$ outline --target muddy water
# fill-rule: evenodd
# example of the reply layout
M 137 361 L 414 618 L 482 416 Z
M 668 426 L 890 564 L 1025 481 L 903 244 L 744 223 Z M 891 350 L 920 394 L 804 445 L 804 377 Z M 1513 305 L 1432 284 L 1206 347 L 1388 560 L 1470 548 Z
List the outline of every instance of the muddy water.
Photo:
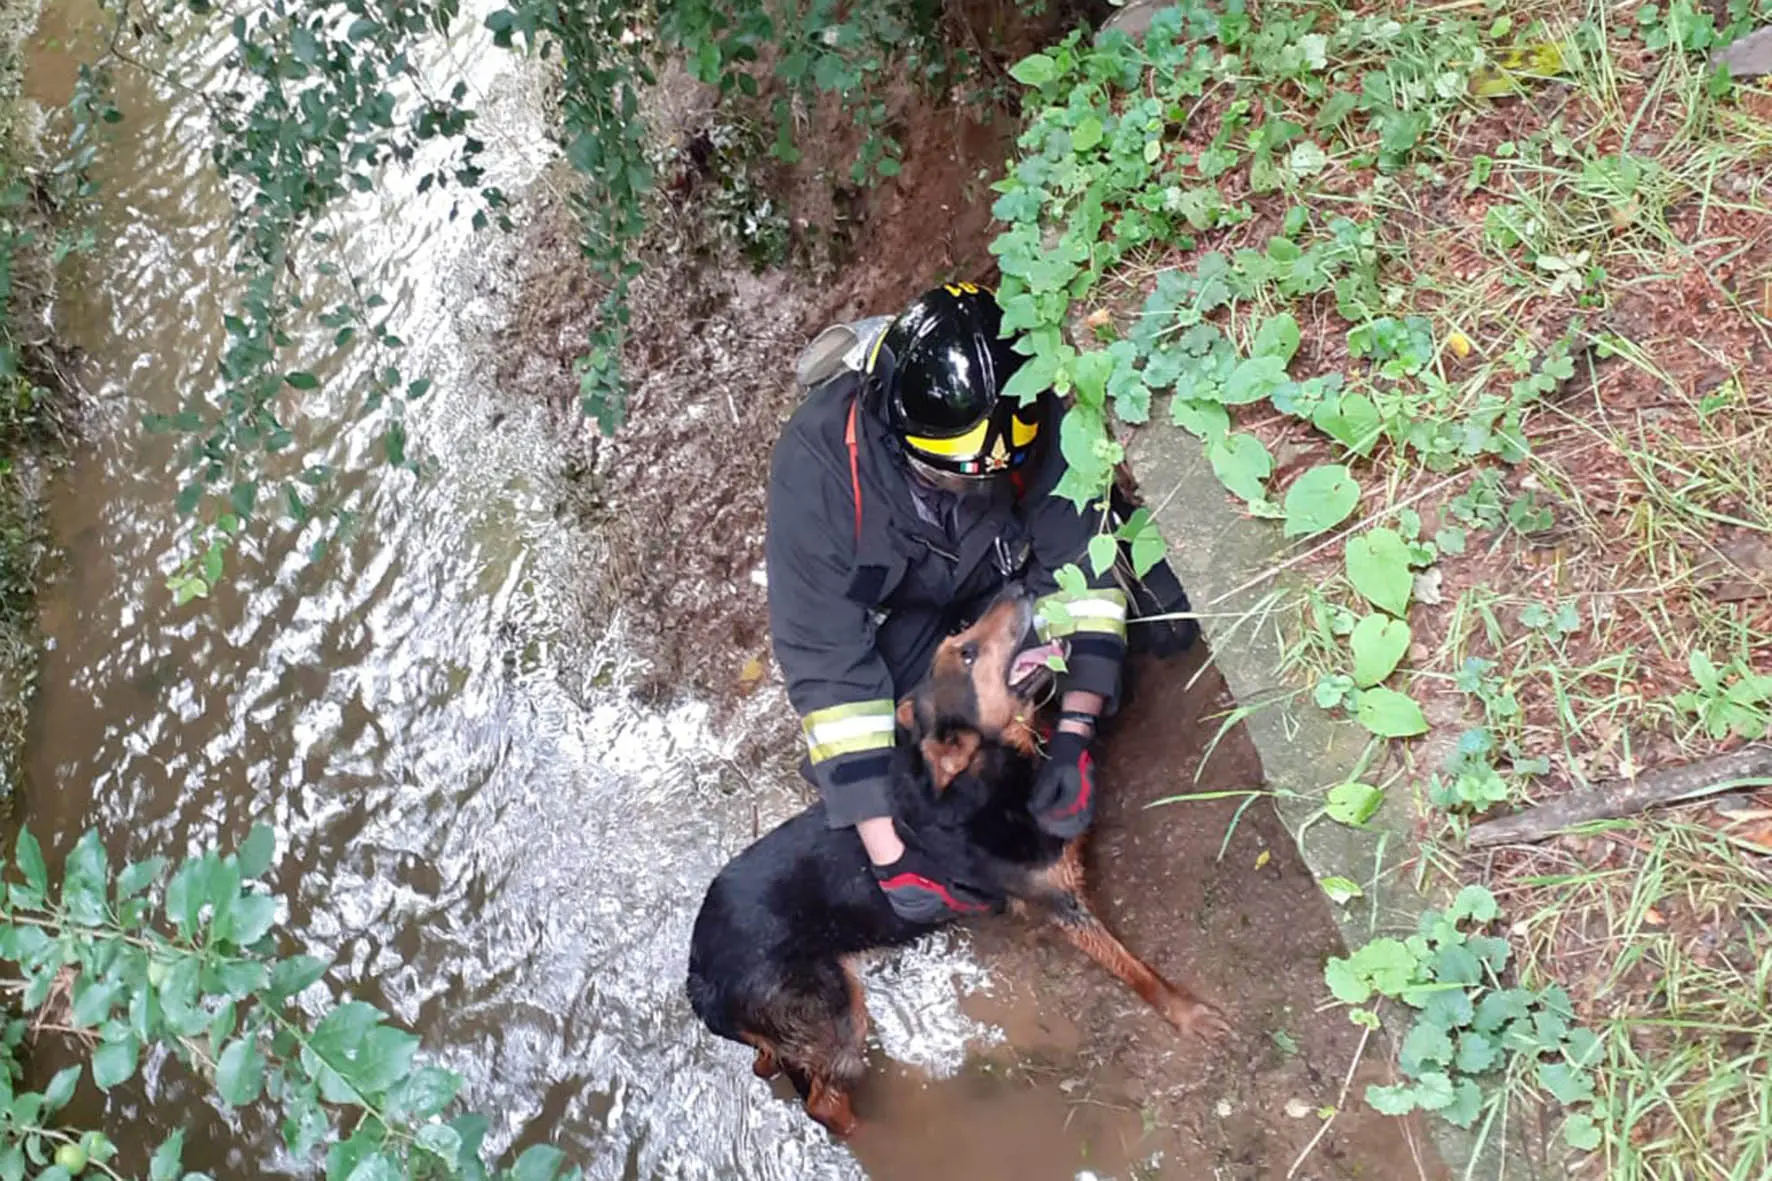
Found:
M 211 601 L 180 610 L 162 585 L 181 543 L 175 445 L 136 424 L 212 387 L 228 299 L 224 199 L 202 156 L 207 121 L 197 102 L 123 69 L 117 99 L 127 118 L 101 169 L 100 254 L 65 302 L 65 334 L 88 354 L 84 375 L 102 423 L 53 487 L 52 524 L 63 551 L 42 606 L 49 644 L 24 819 L 60 853 L 86 828 L 98 828 L 117 858 L 182 854 L 269 821 L 281 836 L 273 884 L 287 899 L 291 941 L 335 959 L 334 986 L 381 1003 L 422 1034 L 427 1051 L 468 1078 L 468 1101 L 491 1116 L 500 1146 L 554 1139 L 599 1178 L 1076 1177 L 1091 1167 L 1104 1177 L 1134 1158 L 1110 1146 L 1138 1140 L 1137 1117 L 1112 1108 L 1080 1109 L 1056 1083 L 962 1067 L 967 1052 L 1001 1038 L 960 1006 L 991 983 L 961 936 L 872 965 L 867 982 L 883 1059 L 861 1107 L 870 1124 L 851 1155 L 749 1076 L 748 1055 L 701 1032 L 680 993 L 686 937 L 702 887 L 725 857 L 800 803 L 797 785 L 751 782 L 741 794 L 720 790 L 734 736 L 716 740 L 696 704 L 661 713 L 634 705 L 620 618 L 585 631 L 570 571 L 573 540 L 557 525 L 557 454 L 542 412 L 500 396 L 484 343 L 506 312 L 486 292 L 486 263 L 511 247 L 474 238 L 444 199 L 399 191 L 347 215 L 351 260 L 400 310 L 393 329 L 414 344 L 403 364 L 436 378 L 435 393 L 410 413 L 411 448 L 432 466 L 423 478 L 382 468 L 375 427 L 323 425 L 366 360 L 305 359 L 327 382 L 300 437 L 303 463 L 335 467 L 361 521 L 317 563 L 304 557 L 315 536 L 259 520 Z M 274 1156 L 274 1130 L 203 1109 L 177 1073 L 152 1069 L 108 1100 L 120 1140 L 153 1144 L 175 1123 L 199 1125 L 186 1161 L 228 1177 L 303 1170 Z M 436 67 L 469 78 L 494 146 L 491 179 L 514 193 L 537 181 L 548 154 L 533 83 L 472 37 L 440 51 Z M 100 38 L 91 10 L 67 2 L 44 16 L 29 83 L 45 102 L 65 101 L 75 64 Z M 215 66 L 177 49 L 168 62 L 175 76 L 212 79 Z M 608 686 L 587 700 L 563 684 Z

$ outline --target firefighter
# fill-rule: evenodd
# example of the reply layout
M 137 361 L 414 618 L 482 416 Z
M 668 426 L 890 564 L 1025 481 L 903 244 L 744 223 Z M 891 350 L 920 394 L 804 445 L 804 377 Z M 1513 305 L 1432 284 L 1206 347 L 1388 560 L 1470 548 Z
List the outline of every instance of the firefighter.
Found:
M 1054 574 L 1069 563 L 1085 567 L 1085 550 L 1102 522 L 1053 492 L 1066 469 L 1057 443 L 1063 403 L 1050 392 L 1025 405 L 1001 392 L 1023 359 L 1000 334 L 1000 312 L 992 295 L 969 283 L 929 290 L 898 315 L 847 334 L 854 365 L 829 365 L 801 381 L 812 386 L 773 450 L 765 547 L 770 626 L 774 650 L 808 745 L 806 772 L 821 792 L 831 827 L 855 826 L 886 897 L 905 918 L 923 920 L 980 907 L 978 898 L 899 837 L 886 804 L 897 700 L 923 677 L 937 643 L 976 618 L 1009 580 L 1022 580 L 1035 592 L 1048 637 L 1063 636 L 1068 650 L 1060 686 L 1062 711 L 1029 801 L 1035 820 L 1053 836 L 1073 837 L 1089 826 L 1094 806 L 1089 748 L 1098 718 L 1115 704 L 1126 643 L 1127 599 L 1110 575 L 1093 577 L 1082 595 L 1061 592 Z

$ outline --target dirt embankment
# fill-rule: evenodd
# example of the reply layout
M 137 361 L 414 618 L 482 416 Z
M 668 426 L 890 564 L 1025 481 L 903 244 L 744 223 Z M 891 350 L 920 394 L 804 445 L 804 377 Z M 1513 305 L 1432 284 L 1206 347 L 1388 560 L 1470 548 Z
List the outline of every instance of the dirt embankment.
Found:
M 59 378 L 50 312 L 55 290 L 50 250 L 54 231 L 53 199 L 39 181 L 36 108 L 22 94 L 24 44 L 37 20 L 37 5 L 29 0 L 0 0 L 0 812 L 9 809 L 20 771 L 29 704 L 35 688 L 41 639 L 37 625 L 36 592 L 44 542 L 40 497 L 43 465 L 62 451 L 71 416 L 69 388 Z

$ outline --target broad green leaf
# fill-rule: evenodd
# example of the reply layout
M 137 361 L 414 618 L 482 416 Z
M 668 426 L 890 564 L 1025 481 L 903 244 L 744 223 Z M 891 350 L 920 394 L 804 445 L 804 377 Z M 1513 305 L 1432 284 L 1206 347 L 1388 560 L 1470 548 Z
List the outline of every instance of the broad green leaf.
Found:
M 1350 879 L 1339 876 L 1331 876 L 1321 879 L 1319 884 L 1332 901 L 1341 904 L 1363 896 L 1363 891 L 1359 885 Z
M 1590 1100 L 1594 1097 L 1593 1079 L 1589 1073 L 1575 1069 L 1565 1062 L 1540 1062 L 1537 1067 L 1536 1075 L 1538 1083 L 1562 1104 L 1569 1105 Z
M 1301 340 L 1301 333 L 1297 321 L 1290 313 L 1282 312 L 1263 321 L 1256 334 L 1250 349 L 1252 355 L 1277 358 L 1283 365 L 1291 360 L 1298 350 Z
M 1320 465 L 1303 473 L 1289 488 L 1283 502 L 1285 516 L 1284 533 L 1287 537 L 1308 536 L 1323 532 L 1339 524 L 1351 514 L 1359 502 L 1360 488 L 1347 467 L 1340 465 Z
M 154 1158 L 146 1164 L 149 1181 L 179 1181 L 179 1175 L 184 1172 L 181 1162 L 184 1157 L 184 1130 L 180 1127 L 154 1151 Z
M 1389 937 L 1381 937 L 1364 944 L 1353 953 L 1352 960 L 1355 969 L 1363 974 L 1377 991 L 1387 996 L 1399 996 L 1415 981 L 1420 969 L 1418 958 L 1403 941 Z
M 135 1037 L 131 1035 L 119 1041 L 106 1042 L 95 1051 L 92 1058 L 92 1066 L 94 1081 L 101 1090 L 107 1091 L 131 1078 L 136 1070 L 138 1049 Z
M 1470 1078 L 1458 1078 L 1454 1085 L 1452 1101 L 1440 1110 L 1440 1116 L 1459 1127 L 1468 1129 L 1475 1123 L 1483 1108 L 1483 1098 L 1481 1088 Z
M 305 391 L 316 389 L 320 383 L 314 374 L 304 371 L 292 371 L 285 374 L 285 382 L 294 389 Z
M 1413 1076 L 1419 1074 L 1424 1064 L 1450 1065 L 1455 1052 L 1452 1040 L 1445 1029 L 1425 1021 L 1417 1020 L 1405 1038 L 1400 1051 L 1399 1062 L 1404 1072 Z
M 1222 400 L 1226 405 L 1241 405 L 1264 400 L 1288 382 L 1285 360 L 1277 356 L 1256 355 L 1239 362 L 1224 385 Z
M 1563 1131 L 1565 1140 L 1572 1148 L 1583 1151 L 1592 1151 L 1599 1148 L 1603 1140 L 1602 1130 L 1590 1114 L 1579 1112 L 1569 1116 L 1565 1123 Z
M 27 882 L 40 896 L 46 893 L 48 888 L 47 868 L 37 839 L 27 830 L 21 828 L 17 842 L 17 863 Z
M 1367 823 L 1383 803 L 1384 793 L 1374 786 L 1357 782 L 1348 782 L 1336 786 L 1328 792 L 1325 801 L 1325 809 L 1330 818 L 1345 825 L 1358 827 Z
M 0 1150 L 0 1181 L 22 1181 L 26 1171 L 26 1160 L 22 1149 L 17 1143 Z
M 1378 528 L 1348 540 L 1345 553 L 1346 572 L 1354 588 L 1376 606 L 1399 618 L 1406 614 L 1413 586 L 1409 549 L 1399 534 L 1389 528 Z
M 1035 53 L 1023 59 L 1010 68 L 1009 73 L 1017 81 L 1026 86 L 1040 86 L 1052 81 L 1059 75 L 1056 61 L 1051 57 L 1043 53 Z
M 1454 1099 L 1454 1091 L 1449 1077 L 1444 1071 L 1428 1071 L 1421 1074 L 1417 1080 L 1416 1101 L 1425 1110 L 1438 1111 L 1450 1105 Z
M 1417 1087 L 1409 1084 L 1381 1085 L 1373 1084 L 1368 1086 L 1365 1095 L 1367 1103 L 1382 1114 L 1393 1116 L 1404 1116 L 1417 1108 Z
M 1188 431 L 1202 441 L 1210 444 L 1224 439 L 1229 433 L 1229 413 L 1222 404 L 1206 401 L 1190 400 L 1177 397 L 1171 400 L 1171 420 L 1177 426 Z
M 1353 680 L 1360 688 L 1369 688 L 1380 684 L 1393 673 L 1408 650 L 1411 639 L 1411 629 L 1405 621 L 1374 613 L 1366 616 L 1356 625 L 1350 639 L 1353 658 Z
M 380 1153 L 373 1153 L 360 1159 L 348 1175 L 347 1181 L 402 1181 L 407 1175 L 392 1159 Z
M 446 1124 L 427 1124 L 420 1129 L 415 1139 L 417 1146 L 452 1164 L 458 1159 L 461 1148 L 460 1134 Z
M 512 1181 L 555 1181 L 565 1161 L 564 1153 L 551 1145 L 533 1145 L 520 1155 L 512 1171 Z
M 1088 546 L 1088 558 L 1093 571 L 1098 577 L 1104 575 L 1112 568 L 1118 553 L 1118 543 L 1112 534 L 1100 533 L 1092 537 Z
M 1230 491 L 1251 503 L 1265 502 L 1265 483 L 1273 468 L 1272 457 L 1260 440 L 1251 434 L 1237 433 L 1208 446 L 1208 456 L 1219 479 Z
M 395 1111 L 409 1117 L 423 1119 L 439 1114 L 454 1100 L 462 1085 L 462 1079 L 452 1072 L 433 1066 L 425 1066 L 416 1070 L 393 1089 L 390 1098 L 390 1107 Z
M 1381 435 L 1381 418 L 1377 407 L 1367 395 L 1357 392 L 1349 392 L 1326 401 L 1313 412 L 1311 418 L 1312 424 L 1356 454 L 1367 455 Z
M 115 891 L 118 899 L 125 899 L 135 896 L 157 880 L 167 865 L 166 858 L 156 856 L 140 862 L 129 863 L 119 874 L 116 881 Z
M 1427 731 L 1428 725 L 1419 705 L 1405 693 L 1380 687 L 1363 690 L 1359 695 L 1356 707 L 1356 718 L 1373 733 L 1386 738 L 1403 738 L 1418 735 Z
M 77 1087 L 83 1068 L 77 1064 L 62 1069 L 55 1074 L 43 1093 L 42 1104 L 43 1114 L 49 1114 L 59 1110 L 71 1100 Z
M 1362 1004 L 1370 998 L 1373 990 L 1369 982 L 1353 965 L 1351 960 L 1332 956 L 1325 965 L 1325 981 L 1336 999 L 1349 1004 Z
M 254 944 L 266 934 L 275 922 L 277 911 L 277 900 L 270 895 L 253 894 L 241 896 L 229 910 L 226 930 L 217 932 L 219 936 L 227 938 L 237 945 L 244 947 Z
M 299 993 L 320 979 L 329 967 L 327 962 L 316 957 L 304 955 L 278 962 L 272 970 L 268 990 L 273 1001 L 280 1002 Z
M 1104 129 L 1101 119 L 1093 114 L 1081 119 L 1071 133 L 1072 146 L 1075 151 L 1081 152 L 1093 149 L 1101 143 Z
M 217 1063 L 215 1084 L 217 1093 L 226 1102 L 235 1106 L 245 1106 L 254 1102 L 261 1092 L 265 1065 L 263 1055 L 253 1038 L 242 1038 L 229 1044 L 223 1051 Z
M 1456 896 L 1449 911 L 1449 916 L 1454 922 L 1468 918 L 1480 924 L 1487 924 L 1500 916 L 1500 906 L 1491 891 L 1481 885 L 1471 884 L 1463 887 Z
M 272 863 L 276 847 L 275 831 L 266 824 L 255 824 L 238 851 L 238 864 L 242 877 L 249 880 L 261 877 L 268 871 Z
M 1498 1044 L 1492 1036 L 1472 1030 L 1462 1032 L 1458 1040 L 1458 1051 L 1455 1061 L 1457 1069 L 1468 1074 L 1481 1074 L 1488 1070 L 1500 1060 L 1501 1052 Z

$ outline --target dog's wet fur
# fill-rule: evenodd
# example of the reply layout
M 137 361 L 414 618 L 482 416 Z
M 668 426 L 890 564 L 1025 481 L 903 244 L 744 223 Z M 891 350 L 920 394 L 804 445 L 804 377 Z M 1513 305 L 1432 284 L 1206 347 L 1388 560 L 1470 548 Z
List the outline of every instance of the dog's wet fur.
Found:
M 810 1116 L 841 1137 L 854 1128 L 851 1092 L 865 1074 L 867 1009 L 850 959 L 861 952 L 909 943 L 951 919 L 923 924 L 898 917 L 872 875 L 864 847 L 853 827 L 829 828 L 822 803 L 783 823 L 729 861 L 708 889 L 692 935 L 687 988 L 694 1011 L 714 1033 L 753 1047 L 758 1077 L 790 1076 Z M 1077 947 L 1129 985 L 1178 1029 L 1214 1039 L 1228 1029 L 1215 1010 L 1167 981 L 1124 948 L 1088 909 L 1078 842 L 1052 838 L 1036 827 L 1027 805 L 1038 762 L 1028 685 L 1010 686 L 1009 673 L 1030 627 L 1031 600 L 1016 588 L 1001 596 L 977 623 L 939 646 L 927 678 L 898 707 L 899 734 L 891 785 L 891 808 L 899 832 L 957 881 L 988 898 L 994 907 L 1044 917 Z

